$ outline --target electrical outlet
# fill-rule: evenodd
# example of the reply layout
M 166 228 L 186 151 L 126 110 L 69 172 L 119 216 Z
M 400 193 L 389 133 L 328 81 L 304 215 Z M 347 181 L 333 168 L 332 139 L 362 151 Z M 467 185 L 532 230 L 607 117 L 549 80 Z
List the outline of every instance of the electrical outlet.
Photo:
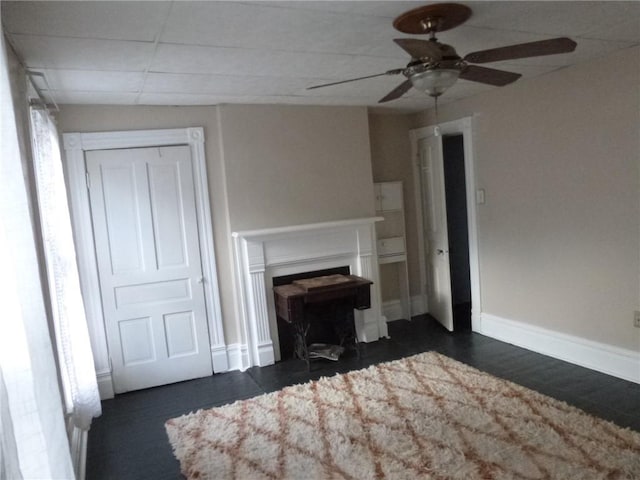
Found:
M 634 314 L 634 326 L 638 328 L 640 328 L 640 311 L 635 311 Z

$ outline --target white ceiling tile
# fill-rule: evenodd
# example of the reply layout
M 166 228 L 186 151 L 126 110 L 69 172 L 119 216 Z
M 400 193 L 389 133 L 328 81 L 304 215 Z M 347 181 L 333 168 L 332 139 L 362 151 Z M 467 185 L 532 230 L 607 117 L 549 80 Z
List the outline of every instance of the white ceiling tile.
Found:
M 138 94 L 134 93 L 104 92 L 80 91 L 52 91 L 50 92 L 57 104 L 105 104 L 128 105 L 134 105 Z
M 270 2 L 275 6 L 283 8 L 292 8 L 294 9 L 351 14 L 381 17 L 392 20 L 401 14 L 412 9 L 423 6 L 426 2 L 421 0 L 413 1 L 364 1 L 360 0 L 354 1 L 347 1 L 343 0 L 333 1 L 297 1 Z
M 595 28 L 586 32 L 583 36 L 586 38 L 616 41 L 627 41 L 629 42 L 640 43 L 640 13 L 638 13 L 624 18 L 613 26 L 605 27 L 601 25 L 594 26 Z M 640 11 L 640 2 L 634 2 L 634 4 Z
M 305 79 L 246 75 L 242 76 L 158 73 L 150 73 L 146 79 L 144 89 L 145 93 L 182 93 L 205 94 L 234 95 L 280 95 L 303 91 L 309 84 L 309 80 Z
M 469 4 L 473 10 L 471 18 L 467 21 L 466 25 L 497 29 L 501 29 L 557 36 L 578 36 L 592 29 L 594 25 L 611 26 L 628 15 L 638 15 L 636 2 L 596 1 L 522 1 L 502 2 L 488 1 Z
M 119 40 L 133 40 L 152 41 L 160 30 L 171 4 L 170 2 L 140 1 L 72 1 L 68 2 L 48 1 L 2 1 L 2 16 L 8 32 L 57 36 L 110 39 Z
M 45 69 L 43 72 L 46 76 L 49 85 L 52 90 L 76 91 L 131 92 L 139 92 L 142 88 L 144 80 L 144 74 L 140 72 L 91 71 L 79 70 L 65 70 Z
M 222 74 L 230 75 L 291 76 L 301 78 L 347 78 L 384 72 L 390 68 L 389 59 L 378 57 L 358 57 L 351 55 L 317 54 L 254 50 L 235 48 L 225 48 L 160 44 L 155 58 L 150 70 L 154 72 Z
M 10 38 L 20 57 L 24 59 L 26 64 L 30 68 L 49 68 L 87 70 L 143 71 L 153 53 L 153 44 L 143 42 L 85 39 L 11 34 Z
M 137 104 L 144 105 L 215 105 L 227 103 L 255 103 L 249 101 L 251 97 L 243 96 L 229 96 L 210 94 L 167 93 L 142 93 L 138 99 Z
M 236 2 L 205 2 L 198 5 L 194 13 L 194 8 L 189 2 L 178 2 L 174 5 L 161 38 L 163 42 L 170 43 L 258 49 L 269 49 L 291 52 L 315 52 L 372 55 L 384 39 L 382 35 L 391 26 L 388 18 L 355 15 L 297 8 L 284 8 L 276 7 L 270 2 L 259 2 L 252 4 Z
M 409 9 L 424 5 L 425 1 L 355 1 L 157 2 L 153 1 L 131 2 L 2 2 L 2 26 L 26 67 L 45 72 L 60 102 L 133 104 L 144 102 L 161 104 L 276 103 L 343 105 L 371 105 L 377 109 L 414 111 L 432 107 L 434 100 L 412 89 L 401 98 L 379 106 L 376 102 L 404 79 L 400 76 L 385 76 L 309 91 L 308 86 L 380 73 L 407 65 L 410 57 L 392 41 L 396 38 L 427 38 L 399 33 L 392 26 L 393 19 Z M 522 80 L 573 64 L 592 60 L 640 42 L 640 2 L 581 1 L 467 2 L 474 14 L 463 26 L 438 34 L 439 41 L 453 45 L 461 56 L 476 51 L 567 35 L 578 42 L 577 50 L 571 53 L 491 63 L 485 66 L 524 74 Z M 442 103 L 498 88 L 460 79 L 441 99 Z M 167 23 L 156 50 L 155 42 L 166 17 Z

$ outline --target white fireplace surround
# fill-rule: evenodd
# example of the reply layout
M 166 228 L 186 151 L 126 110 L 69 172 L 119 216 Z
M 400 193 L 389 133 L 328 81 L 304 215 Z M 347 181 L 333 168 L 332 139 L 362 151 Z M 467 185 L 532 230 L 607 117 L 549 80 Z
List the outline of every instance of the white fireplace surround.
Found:
M 241 329 L 245 342 L 247 354 L 242 356 L 240 369 L 273 364 L 279 357 L 279 346 L 274 302 L 272 290 L 274 277 L 344 266 L 348 266 L 352 274 L 372 280 L 370 309 L 355 312 L 356 330 L 360 341 L 369 342 L 388 336 L 386 320 L 381 311 L 379 278 L 374 225 L 381 217 L 362 218 L 247 231 L 233 232 Z

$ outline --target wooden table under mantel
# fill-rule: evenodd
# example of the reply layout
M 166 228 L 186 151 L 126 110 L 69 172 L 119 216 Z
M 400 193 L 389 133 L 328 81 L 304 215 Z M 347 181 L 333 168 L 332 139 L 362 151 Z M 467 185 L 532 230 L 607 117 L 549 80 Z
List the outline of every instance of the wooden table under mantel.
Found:
M 320 321 L 331 321 L 340 341 L 340 346 L 354 348 L 359 356 L 358 341 L 355 326 L 353 310 L 369 309 L 371 305 L 370 294 L 370 286 L 374 283 L 367 279 L 353 275 L 345 275 L 337 274 L 297 280 L 289 284 L 274 287 L 276 313 L 278 317 L 291 325 L 294 330 L 294 347 L 296 355 L 307 363 L 309 369 L 310 363 L 307 335 L 314 319 L 307 315 L 308 310 L 324 304 L 328 306 L 329 318 Z

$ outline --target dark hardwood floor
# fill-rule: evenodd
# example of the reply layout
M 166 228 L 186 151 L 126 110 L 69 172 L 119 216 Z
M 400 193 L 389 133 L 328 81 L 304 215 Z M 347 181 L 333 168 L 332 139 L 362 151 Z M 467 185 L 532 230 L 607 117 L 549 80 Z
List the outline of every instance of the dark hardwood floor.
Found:
M 402 320 L 389 323 L 390 338 L 362 346 L 362 354 L 360 360 L 353 355 L 336 362 L 319 361 L 313 363 L 309 373 L 303 361 L 291 360 L 262 368 L 254 367 L 245 372 L 232 372 L 209 377 L 120 395 L 103 403 L 103 415 L 95 420 L 89 434 L 86 478 L 90 480 L 109 479 L 173 479 L 182 478 L 165 433 L 164 423 L 167 419 L 200 409 L 223 405 L 235 401 L 278 390 L 282 387 L 419 353 L 433 350 L 492 374 L 564 401 L 594 415 L 611 421 L 619 425 L 640 431 L 640 385 L 622 380 L 551 358 L 471 332 L 449 333 L 429 316 L 415 317 L 411 322 Z

